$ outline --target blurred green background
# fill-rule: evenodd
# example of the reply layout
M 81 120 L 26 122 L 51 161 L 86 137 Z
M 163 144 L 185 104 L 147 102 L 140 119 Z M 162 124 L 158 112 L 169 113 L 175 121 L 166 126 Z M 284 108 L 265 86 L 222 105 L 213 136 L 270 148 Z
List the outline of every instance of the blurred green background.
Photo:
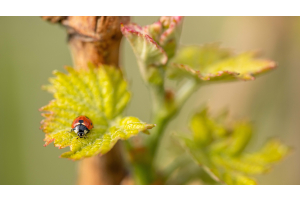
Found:
M 256 132 L 248 150 L 259 148 L 268 138 L 277 137 L 293 148 L 293 152 L 282 162 L 276 165 L 270 173 L 258 177 L 259 184 L 300 184 L 300 93 L 299 89 L 300 79 L 300 22 L 299 17 L 185 17 L 181 40 L 181 44 L 200 44 L 214 42 L 220 42 L 225 46 L 239 51 L 252 50 L 258 50 L 262 52 L 264 57 L 272 59 L 278 63 L 278 68 L 254 81 L 217 84 L 201 88 L 186 104 L 179 115 L 169 126 L 167 135 L 164 139 L 166 147 L 160 156 L 168 156 L 169 140 L 168 135 L 174 130 L 188 131 L 186 125 L 192 111 L 205 103 L 210 106 L 212 113 L 224 108 L 229 108 L 232 118 L 247 118 L 254 122 Z M 64 71 L 63 65 L 73 65 L 66 41 L 66 33 L 64 28 L 44 21 L 38 17 L 0 17 L 0 120 L 1 124 L 0 143 L 0 184 L 76 184 L 77 162 L 58 158 L 61 153 L 68 149 L 60 150 L 52 146 L 43 147 L 44 134 L 39 128 L 42 118 L 38 110 L 52 99 L 51 95 L 40 89 L 42 85 L 47 84 L 53 70 Z M 148 91 L 141 79 L 133 52 L 127 41 L 123 40 L 121 50 L 121 66 L 125 68 L 126 74 L 130 84 L 133 96 L 125 113 L 139 117 L 144 121 L 150 121 L 150 99 Z M 156 21 L 159 17 L 132 17 L 131 21 L 143 25 Z

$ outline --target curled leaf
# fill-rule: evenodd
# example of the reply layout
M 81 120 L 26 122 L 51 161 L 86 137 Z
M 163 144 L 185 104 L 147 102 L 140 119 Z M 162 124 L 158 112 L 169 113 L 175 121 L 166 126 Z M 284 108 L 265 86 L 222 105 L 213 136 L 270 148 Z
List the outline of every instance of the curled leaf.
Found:
M 129 41 L 137 58 L 141 62 L 146 66 L 150 66 L 152 65 L 157 66 L 166 64 L 167 60 L 168 60 L 167 56 L 165 52 L 148 34 L 144 32 L 142 28 L 136 24 L 123 25 L 122 23 L 121 28 L 121 30 L 123 34 Z
M 194 137 L 192 138 L 181 137 L 185 147 L 199 165 L 203 167 L 209 174 L 221 183 L 232 184 L 256 184 L 256 181 L 249 175 L 256 175 L 268 172 L 273 164 L 283 159 L 289 152 L 290 148 L 275 139 L 268 141 L 266 145 L 259 151 L 252 153 L 248 153 L 244 151 L 245 148 L 249 142 L 253 131 L 250 123 L 245 121 L 235 122 L 233 126 L 228 125 L 225 121 L 208 115 L 207 109 L 203 109 L 192 118 L 191 127 Z M 221 129 L 222 134 L 219 134 Z
M 182 21 L 182 17 L 161 17 L 159 21 L 147 26 L 141 27 L 134 23 L 126 25 L 121 24 L 121 30 L 123 34 L 129 41 L 137 58 L 140 69 L 144 80 L 149 83 L 156 85 L 162 85 L 163 83 L 165 71 L 165 66 L 169 60 L 173 57 L 176 51 L 181 31 Z
M 141 27 L 134 23 L 126 25 L 121 25 L 121 30 L 123 34 L 129 41 L 138 59 L 147 66 L 153 65 L 157 66 L 166 64 L 167 60 L 173 57 L 177 48 L 181 32 L 183 17 L 178 17 L 162 17 L 156 22 L 147 26 Z
M 257 75 L 275 68 L 276 64 L 272 61 L 263 59 L 256 58 L 256 53 L 252 52 L 247 52 L 235 55 L 231 50 L 219 47 L 219 44 L 207 44 L 202 46 L 187 46 L 180 49 L 172 64 L 176 68 L 172 75 L 174 77 L 178 76 L 183 77 L 187 77 L 194 78 L 200 81 L 214 81 L 243 80 L 254 80 L 256 75 Z
M 184 17 L 178 16 L 164 16 L 159 19 L 159 21 L 147 26 L 143 27 L 143 30 L 151 37 L 163 48 L 166 53 L 168 57 L 168 59 L 171 59 L 175 54 L 179 41 L 181 33 L 183 18 Z
M 55 99 L 45 106 L 41 108 L 42 114 L 45 118 L 41 123 L 41 129 L 46 133 L 45 138 L 45 146 L 52 142 L 59 148 L 70 146 L 70 151 L 62 154 L 61 157 L 77 160 L 86 157 L 107 153 L 119 139 L 126 139 L 137 134 L 141 131 L 145 131 L 154 127 L 155 125 L 147 124 L 134 117 L 128 117 L 122 118 L 121 114 L 130 99 L 130 94 L 127 88 L 127 83 L 124 79 L 120 70 L 109 66 L 101 66 L 97 68 L 91 65 L 88 70 L 81 69 L 77 71 L 70 67 L 65 68 L 70 73 L 66 74 L 57 71 L 53 72 L 56 77 L 50 79 L 51 85 L 43 88 L 54 94 Z M 78 115 L 83 115 L 87 116 L 92 120 L 94 127 L 87 133 L 85 138 L 79 138 L 71 129 L 72 122 Z

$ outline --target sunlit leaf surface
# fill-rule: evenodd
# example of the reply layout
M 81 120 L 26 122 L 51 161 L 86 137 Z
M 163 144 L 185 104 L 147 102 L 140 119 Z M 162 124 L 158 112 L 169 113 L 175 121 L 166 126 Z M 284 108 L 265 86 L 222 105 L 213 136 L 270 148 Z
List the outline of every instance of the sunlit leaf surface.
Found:
M 238 54 L 234 54 L 230 49 L 221 48 L 218 44 L 208 44 L 201 46 L 188 46 L 181 48 L 171 64 L 171 66 L 175 67 L 172 76 L 175 77 L 177 76 L 182 77 L 194 78 L 200 81 L 216 81 L 239 80 L 254 80 L 256 75 L 263 73 L 272 69 L 276 66 L 274 62 L 269 60 L 262 59 L 256 58 L 256 53 L 252 52 L 247 52 Z
M 98 154 L 105 154 L 110 150 L 119 139 L 126 139 L 137 134 L 141 131 L 145 131 L 154 127 L 154 125 L 145 123 L 134 117 L 128 117 L 122 118 L 121 114 L 130 99 L 130 94 L 127 88 L 127 83 L 124 79 L 120 70 L 109 66 L 102 66 L 98 67 L 90 66 L 88 70 L 81 70 L 77 71 L 70 67 L 65 67 L 69 74 L 65 74 L 57 71 L 54 72 L 55 77 L 50 79 L 51 85 L 43 87 L 54 95 L 55 99 L 45 106 L 41 108 L 42 114 L 45 118 L 42 122 L 41 129 L 46 133 L 45 138 L 45 146 L 52 142 L 59 148 L 70 146 L 70 151 L 62 154 L 61 157 L 77 160 L 85 157 L 89 157 Z M 92 120 L 94 127 L 87 133 L 85 138 L 79 138 L 74 131 L 71 131 L 71 125 L 73 120 L 80 115 L 88 116 Z

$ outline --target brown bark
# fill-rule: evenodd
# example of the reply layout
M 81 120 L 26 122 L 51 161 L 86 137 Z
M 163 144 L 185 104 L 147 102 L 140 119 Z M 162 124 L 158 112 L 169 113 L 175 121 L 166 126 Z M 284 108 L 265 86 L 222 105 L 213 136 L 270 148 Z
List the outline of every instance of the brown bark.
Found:
M 73 60 L 75 69 L 83 68 L 87 68 L 89 62 L 97 66 L 104 64 L 115 65 L 117 68 L 119 64 L 119 48 L 122 35 L 120 28 L 120 22 L 125 24 L 129 22 L 129 17 L 115 17 L 111 16 L 107 17 L 103 16 L 58 16 L 54 17 L 50 16 L 44 16 L 43 19 L 55 23 L 59 23 L 66 27 L 68 35 L 68 41 Z M 102 156 L 97 156 L 85 159 L 80 162 L 79 166 L 78 183 L 81 184 L 120 184 L 126 175 L 126 170 L 121 151 L 122 147 L 119 141 L 110 152 Z
M 126 170 L 121 152 L 122 148 L 120 141 L 106 154 L 101 156 L 96 156 L 82 160 L 79 164 L 78 179 L 78 183 L 82 185 L 105 185 L 120 184 L 123 179 L 125 178 L 126 174 Z
M 117 66 L 119 65 L 119 47 L 122 36 L 120 29 L 120 22 L 125 24 L 129 22 L 129 17 L 97 16 L 79 16 L 57 17 L 52 17 L 46 16 L 41 18 L 49 21 L 53 23 L 59 23 L 67 28 L 68 36 L 68 41 L 70 48 L 75 68 L 86 68 L 89 62 L 93 63 L 97 66 L 101 64 L 107 64 Z

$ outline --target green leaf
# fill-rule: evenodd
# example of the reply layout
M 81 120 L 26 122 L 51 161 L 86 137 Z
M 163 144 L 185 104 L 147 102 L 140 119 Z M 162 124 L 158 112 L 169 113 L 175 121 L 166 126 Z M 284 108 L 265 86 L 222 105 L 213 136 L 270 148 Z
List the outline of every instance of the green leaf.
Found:
M 190 123 L 190 127 L 193 133 L 194 139 L 194 141 L 204 145 L 204 144 L 208 144 L 211 140 L 211 135 L 210 133 L 212 128 L 211 125 L 212 125 L 211 122 L 206 116 L 207 109 L 204 109 L 204 110 L 200 112 L 193 116 Z
M 194 139 L 194 141 L 200 143 L 201 145 L 205 145 L 210 144 L 210 143 L 213 139 L 221 137 L 222 139 L 226 133 L 226 131 L 218 121 L 208 117 L 208 113 L 207 115 L 208 110 L 209 109 L 205 108 L 200 112 L 198 113 L 193 116 L 190 122 L 190 127 L 193 133 Z
M 217 44 L 208 44 L 201 46 L 187 46 L 180 49 L 177 55 L 172 62 L 171 66 L 175 67 L 171 74 L 171 77 L 176 78 L 182 78 L 184 77 L 193 78 L 201 82 L 204 81 L 219 81 L 242 80 L 254 80 L 256 75 L 263 73 L 272 69 L 276 66 L 274 62 L 269 60 L 260 59 L 256 58 L 256 54 L 253 52 L 247 52 L 235 55 L 232 51 L 228 49 L 222 48 Z
M 275 139 L 271 140 L 259 151 L 252 153 L 245 152 L 245 149 L 251 138 L 253 130 L 251 124 L 246 121 L 239 121 L 232 124 L 228 124 L 223 117 L 213 117 L 208 114 L 207 108 L 205 108 L 194 115 L 191 121 L 191 127 L 194 137 L 188 138 L 181 136 L 181 140 L 187 150 L 198 164 L 212 176 L 215 180 L 219 180 L 220 183 L 231 184 L 256 184 L 256 181 L 249 175 L 255 175 L 265 173 L 269 171 L 273 164 L 283 159 L 289 152 L 291 149 Z
M 258 183 L 255 180 L 244 175 L 240 174 L 230 173 L 231 174 L 227 173 L 224 173 L 222 177 L 222 178 L 226 184 L 231 185 L 255 185 Z
M 99 154 L 105 154 L 110 150 L 119 139 L 126 139 L 137 134 L 142 131 L 153 128 L 155 125 L 145 123 L 134 117 L 128 117 L 122 118 L 121 114 L 130 99 L 130 94 L 127 88 L 127 83 L 124 79 L 120 70 L 114 67 L 102 65 L 97 68 L 91 65 L 88 70 L 81 69 L 77 71 L 70 67 L 65 68 L 70 73 L 66 74 L 56 71 L 54 72 L 55 78 L 50 78 L 51 85 L 43 88 L 54 94 L 55 99 L 45 106 L 40 109 L 40 111 L 45 111 L 41 114 L 46 118 L 42 121 L 41 129 L 46 133 L 45 138 L 45 146 L 52 142 L 56 147 L 63 148 L 69 146 L 71 151 L 62 154 L 61 157 L 77 160 L 86 157 L 90 157 Z M 81 115 L 87 116 L 92 120 L 94 127 L 87 133 L 85 138 L 78 138 L 76 134 L 71 129 L 71 125 L 74 119 Z
M 227 150 L 227 152 L 233 156 L 240 154 L 245 149 L 251 138 L 253 130 L 252 129 L 252 125 L 247 122 L 239 122 L 235 124 L 234 131 L 233 129 L 231 140 L 232 138 L 231 145 Z
M 281 142 L 276 139 L 273 139 L 268 142 L 265 145 L 260 151 L 246 156 L 245 157 L 244 159 L 250 162 L 263 163 L 274 163 L 284 158 L 286 154 L 290 151 L 290 148 L 282 144 L 281 143 Z

